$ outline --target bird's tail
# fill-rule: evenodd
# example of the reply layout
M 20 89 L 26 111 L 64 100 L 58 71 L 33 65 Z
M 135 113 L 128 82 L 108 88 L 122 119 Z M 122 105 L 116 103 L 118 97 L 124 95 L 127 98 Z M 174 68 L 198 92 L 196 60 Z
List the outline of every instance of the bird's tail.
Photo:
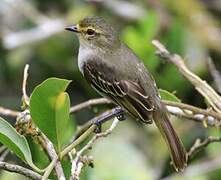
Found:
M 169 120 L 169 116 L 166 111 L 166 109 L 162 103 L 162 107 L 153 112 L 153 117 L 154 121 L 156 125 L 160 131 L 163 137 L 167 144 L 170 151 L 170 153 L 174 168 L 177 170 L 175 171 L 183 171 L 184 169 L 187 165 L 187 155 L 184 147 L 177 135 L 171 124 Z

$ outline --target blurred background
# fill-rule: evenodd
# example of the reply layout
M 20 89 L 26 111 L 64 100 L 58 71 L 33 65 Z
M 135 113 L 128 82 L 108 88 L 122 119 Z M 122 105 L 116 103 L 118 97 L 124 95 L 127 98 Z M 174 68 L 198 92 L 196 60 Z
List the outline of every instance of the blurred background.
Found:
M 22 93 L 21 91 L 23 70 L 26 63 L 30 64 L 28 84 L 29 95 L 36 86 L 48 77 L 55 77 L 73 80 L 68 89 L 72 105 L 100 96 L 90 88 L 82 77 L 77 66 L 78 40 L 72 33 L 64 31 L 64 26 L 76 23 L 85 16 L 101 16 L 113 25 L 121 35 L 121 39 L 131 47 L 144 62 L 155 78 L 159 87 L 175 93 L 183 102 L 200 107 L 206 108 L 206 103 L 189 82 L 181 76 L 173 65 L 164 62 L 155 56 L 155 50 L 151 43 L 152 39 L 158 39 L 172 52 L 180 54 L 186 61 L 188 67 L 201 77 L 209 82 L 209 84 L 214 85 L 214 81 L 208 70 L 208 57 L 212 58 L 218 70 L 221 71 L 221 31 L 220 27 L 221 9 L 221 0 L 181 0 L 177 1 L 169 0 L 62 0 L 0 0 L 0 106 L 20 110 Z M 120 123 L 120 124 L 111 135 L 97 143 L 91 153 L 94 157 L 95 165 L 94 169 L 84 168 L 82 176 L 82 180 L 126 180 L 179 179 L 193 179 L 201 180 L 221 178 L 221 158 L 220 151 L 221 145 L 217 143 L 212 144 L 189 161 L 189 166 L 184 174 L 175 174 L 173 168 L 169 165 L 170 159 L 167 149 L 159 133 L 154 126 L 144 126 L 131 120 Z M 173 117 L 172 122 L 188 150 L 197 138 L 205 138 L 210 135 L 220 136 L 220 132 L 214 128 L 204 128 L 203 125 L 186 119 L 178 119 Z M 100 112 L 110 107 L 110 105 L 87 109 L 72 116 L 73 124 L 82 124 Z M 29 140 L 35 162 L 42 167 L 47 163 L 45 156 L 35 143 Z M 0 179 L 25 179 L 21 176 L 1 171 Z M 23 164 L 12 156 L 8 156 L 6 160 Z M 66 164 L 65 170 L 68 174 L 70 167 Z M 16 121 L 7 117 L 7 120 Z

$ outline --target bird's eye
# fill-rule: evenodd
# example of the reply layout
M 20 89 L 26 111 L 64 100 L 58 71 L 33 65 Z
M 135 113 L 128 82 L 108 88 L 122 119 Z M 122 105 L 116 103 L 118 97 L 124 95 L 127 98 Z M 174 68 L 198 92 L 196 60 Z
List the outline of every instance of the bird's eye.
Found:
M 88 36 L 89 34 L 90 36 L 95 34 L 95 31 L 92 29 L 88 29 L 87 32 Z

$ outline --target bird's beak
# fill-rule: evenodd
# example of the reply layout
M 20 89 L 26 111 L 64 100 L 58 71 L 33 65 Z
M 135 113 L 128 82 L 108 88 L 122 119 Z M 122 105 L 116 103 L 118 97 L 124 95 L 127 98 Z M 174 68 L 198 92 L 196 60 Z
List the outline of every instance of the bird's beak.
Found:
M 79 32 L 80 32 L 77 25 L 73 25 L 65 27 L 65 31 L 66 30 L 78 33 Z

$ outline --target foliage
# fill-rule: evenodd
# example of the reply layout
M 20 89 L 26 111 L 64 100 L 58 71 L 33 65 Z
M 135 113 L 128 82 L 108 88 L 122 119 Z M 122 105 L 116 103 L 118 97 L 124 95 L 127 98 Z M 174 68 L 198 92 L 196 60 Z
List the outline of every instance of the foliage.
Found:
M 0 142 L 6 146 L 20 158 L 24 161 L 28 163 L 30 166 L 38 171 L 41 171 L 33 164 L 32 160 L 32 157 L 29 146 L 25 137 L 16 132 L 16 131 L 7 121 L 0 117 Z
M 69 115 L 70 107 L 70 102 L 68 94 L 64 92 L 70 82 L 70 81 L 59 79 L 54 78 L 50 78 L 45 81 L 34 89 L 33 93 L 31 94 L 30 103 L 30 113 L 33 120 L 36 125 L 40 128 L 42 132 L 46 134 L 48 138 L 52 141 L 59 152 L 61 151 L 62 146 L 64 143 L 65 133 L 69 123 L 68 122 L 70 119 Z

